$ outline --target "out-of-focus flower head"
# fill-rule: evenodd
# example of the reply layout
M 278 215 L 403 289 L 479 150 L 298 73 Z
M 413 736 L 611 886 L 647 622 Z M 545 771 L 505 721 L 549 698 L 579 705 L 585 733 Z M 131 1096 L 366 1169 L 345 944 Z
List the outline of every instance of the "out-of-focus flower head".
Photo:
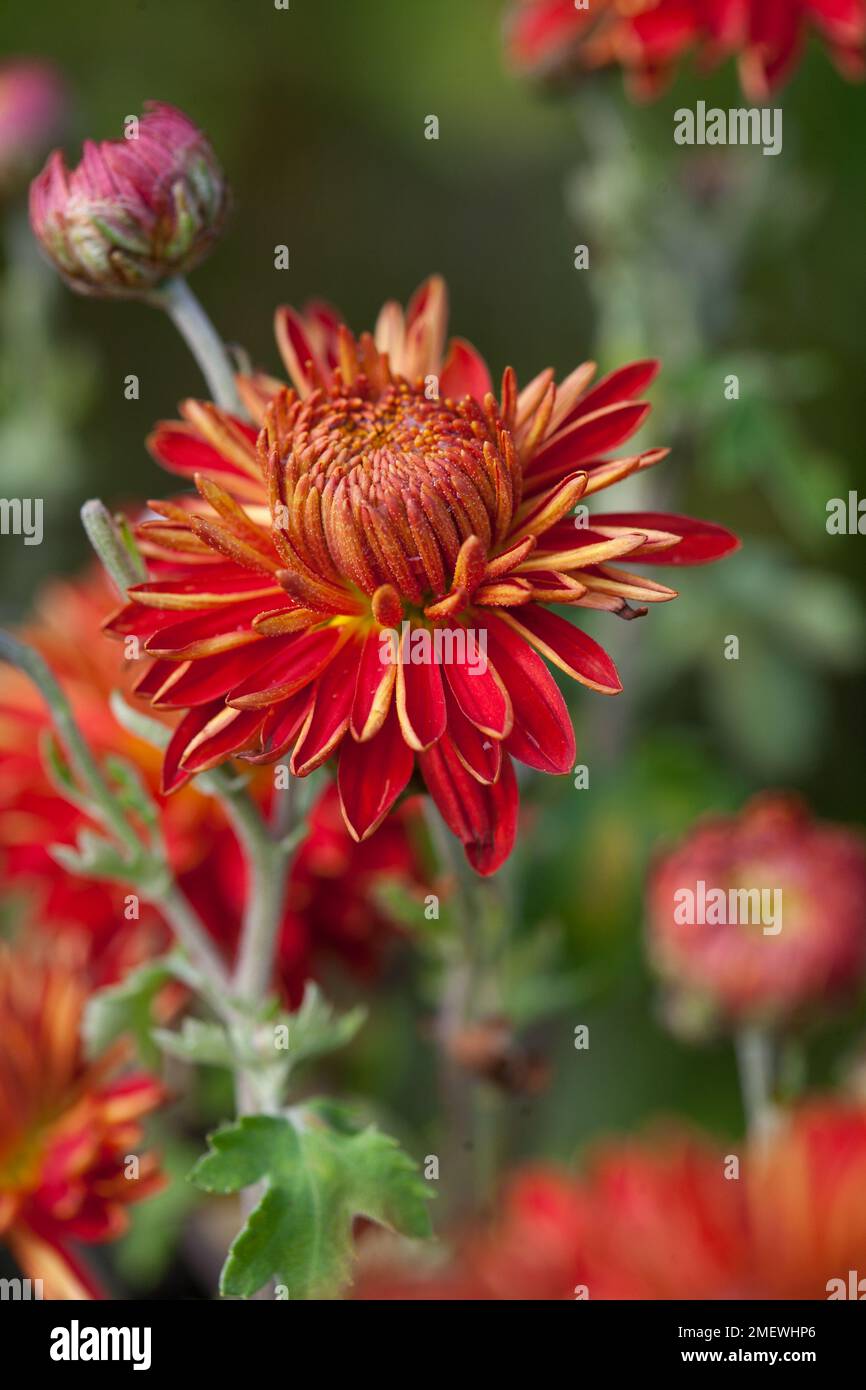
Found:
M 55 150 L 30 188 L 30 218 L 37 239 L 66 282 L 78 292 L 105 297 L 136 297 L 154 290 L 164 279 L 190 271 L 205 257 L 222 231 L 229 204 L 228 185 L 208 139 L 184 113 L 164 103 L 148 102 L 143 116 L 127 118 L 124 139 L 97 143 L 85 141 L 81 163 L 70 172 L 61 151 Z
M 597 1153 L 582 1178 L 549 1170 L 526 1171 L 507 1189 L 499 1216 L 488 1229 L 464 1237 L 453 1260 L 437 1268 L 408 1262 L 373 1243 L 355 1296 L 363 1299 L 572 1300 L 579 1296 L 597 1300 L 822 1299 L 848 1296 L 849 1271 L 866 1269 L 866 1109 L 825 1101 L 811 1104 L 784 1121 L 772 1138 L 723 1151 L 718 1145 L 685 1132 L 669 1131 L 641 1141 L 609 1143 Z
M 0 1239 L 7 1244 L 27 1277 L 43 1280 L 43 1296 L 52 1300 L 97 1297 L 100 1292 L 76 1255 L 76 1245 L 113 1241 L 127 1229 L 127 1206 L 152 1194 L 164 1184 L 154 1154 L 141 1152 L 141 1120 L 165 1098 L 160 1082 L 144 1074 L 117 1075 L 124 1048 L 120 1047 L 90 1065 L 82 1055 L 78 1033 L 88 992 L 82 976 L 62 962 L 62 952 L 47 953 L 1 945 L 0 954 Z
M 67 95 L 64 83 L 58 71 L 48 62 L 19 58 L 0 62 L 0 196 L 13 192 L 30 177 L 50 146 L 61 134 L 67 107 Z
M 658 862 L 648 885 L 648 938 L 650 957 L 672 992 L 672 1015 L 686 1026 L 689 1018 L 783 1022 L 808 1009 L 818 1009 L 853 994 L 866 973 L 866 845 L 860 835 L 841 826 L 816 822 L 797 798 L 769 793 L 754 799 L 737 817 L 711 819 L 698 825 L 679 847 Z
M 517 787 L 511 757 L 543 772 L 564 774 L 574 766 L 575 742 L 568 710 L 544 660 L 595 691 L 615 695 L 622 686 L 605 650 L 549 605 L 606 611 L 630 618 L 676 596 L 675 589 L 619 568 L 618 563 L 689 565 L 718 559 L 738 544 L 723 527 L 659 512 L 571 515 L 580 501 L 666 457 L 665 449 L 616 454 L 644 421 L 650 407 L 638 398 L 658 371 L 655 361 L 631 363 L 592 385 L 596 365 L 585 362 L 557 386 L 549 368 L 519 391 L 513 369 L 505 369 L 498 400 L 484 359 L 463 339 L 445 345 L 447 307 L 445 285 L 434 276 L 418 289 L 407 310 L 386 303 L 373 334 L 352 335 L 334 311 L 320 304 L 277 312 L 277 338 L 293 388 L 261 376 L 238 382 L 255 428 L 208 403 L 185 402 L 183 423 L 160 424 L 149 445 L 167 471 L 195 480 L 198 498 L 151 504 L 161 517 L 139 527 L 142 550 L 155 567 L 154 578 L 129 590 L 129 602 L 105 624 L 116 637 L 137 636 L 152 661 L 136 688 L 155 708 L 185 711 L 166 754 L 162 784 L 167 792 L 232 755 L 263 763 L 287 756 L 294 775 L 305 776 L 337 755 L 339 794 L 347 827 L 358 841 L 374 832 L 417 770 L 477 872 L 493 873 L 512 850 L 517 824 Z
M 621 64 L 633 94 L 640 99 L 655 97 L 668 81 L 677 62 L 691 54 L 704 69 L 736 56 L 743 88 L 751 99 L 763 100 L 791 75 L 801 56 L 809 31 L 816 32 L 841 71 L 849 78 L 861 78 L 866 68 L 866 0 L 585 0 L 581 6 L 573 0 L 516 0 L 508 20 L 508 46 L 512 61 L 519 69 L 544 76 L 575 76 L 586 70 Z
M 236 943 L 244 901 L 244 868 L 239 846 L 218 804 L 191 785 L 171 799 L 159 796 L 161 755 L 149 744 L 120 728 L 108 706 L 112 689 L 128 690 L 136 671 L 135 662 L 118 659 L 116 648 L 94 638 L 114 590 L 96 567 L 82 579 L 50 582 L 38 597 L 35 615 L 20 635 L 43 654 L 68 695 L 81 728 L 98 758 L 121 756 L 137 766 L 161 808 L 162 823 L 172 864 L 181 886 L 198 909 L 212 935 L 230 956 Z M 93 985 L 110 984 L 135 964 L 168 946 L 168 929 L 157 912 L 141 902 L 138 917 L 130 920 L 124 906 L 128 889 L 104 881 L 73 876 L 54 861 L 49 850 L 54 843 L 73 843 L 85 820 L 82 812 L 65 801 L 48 779 L 40 746 L 50 727 L 45 707 L 30 681 L 8 666 L 0 666 L 0 873 L 6 887 L 33 897 L 33 917 L 43 930 L 77 943 Z M 288 998 L 298 1000 L 306 980 L 326 953 L 364 972 L 374 968 L 386 941 L 394 937 L 394 926 L 376 904 L 375 888 L 383 877 L 399 878 L 405 884 L 420 884 L 423 869 L 412 838 L 419 816 L 410 803 L 400 809 L 368 844 L 356 846 L 341 823 L 333 791 L 327 790 L 311 814 L 309 837 L 300 845 L 291 871 L 279 951 L 279 981 Z M 252 790 L 262 806 L 271 803 L 273 780 L 269 770 L 253 777 Z

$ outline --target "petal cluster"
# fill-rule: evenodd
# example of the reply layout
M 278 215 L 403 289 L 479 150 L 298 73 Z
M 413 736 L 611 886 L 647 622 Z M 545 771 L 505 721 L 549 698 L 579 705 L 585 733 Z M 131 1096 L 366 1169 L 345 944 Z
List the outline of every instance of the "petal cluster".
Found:
M 5 664 L 0 670 L 0 882 L 32 912 L 33 929 L 73 948 L 93 987 L 113 983 L 139 962 L 167 948 L 170 931 L 156 910 L 141 902 L 134 917 L 126 910 L 128 887 L 68 874 L 51 855 L 52 844 L 73 844 L 87 820 L 82 812 L 60 796 L 47 775 L 43 751 L 50 724 L 43 704 L 28 680 Z M 42 652 L 69 697 L 78 723 L 99 759 L 118 755 L 137 767 L 160 807 L 163 833 L 178 882 L 229 959 L 234 952 L 244 909 L 245 873 L 239 846 L 218 804 L 191 785 L 167 800 L 159 792 L 161 756 L 153 747 L 123 730 L 110 711 L 109 696 L 117 688 L 128 697 L 133 667 L 112 644 L 93 640 L 114 592 L 98 569 L 78 579 L 52 582 L 43 588 L 21 637 Z M 288 882 L 277 964 L 279 984 L 285 997 L 296 1002 L 326 953 L 356 970 L 373 971 L 395 927 L 375 904 L 373 888 L 382 876 L 398 877 L 405 885 L 421 882 L 421 864 L 412 839 L 418 811 L 407 803 L 366 844 L 358 845 L 344 828 L 333 789 L 326 789 L 310 813 L 308 832 L 294 858 Z M 271 778 L 263 771 L 252 777 L 251 790 L 267 815 L 274 795 Z
M 850 78 L 861 78 L 866 68 L 866 0 L 594 0 L 586 7 L 577 9 L 572 0 L 516 0 L 507 31 L 512 60 L 520 69 L 547 75 L 570 74 L 612 64 L 622 65 L 634 95 L 641 99 L 652 98 L 664 87 L 676 63 L 690 54 L 705 68 L 735 56 L 743 87 L 751 99 L 763 100 L 789 77 L 799 61 L 809 31 L 816 32 L 841 71 Z
M 184 711 L 164 760 L 163 786 L 170 793 L 196 773 L 237 755 L 257 764 L 286 758 L 297 777 L 338 758 L 338 787 L 346 825 L 358 841 L 373 833 L 417 771 L 478 872 L 492 873 L 510 853 L 516 831 L 517 797 L 512 758 L 543 772 L 566 773 L 574 766 L 575 740 L 565 703 L 546 663 L 604 695 L 621 690 L 614 663 L 599 645 L 553 607 L 600 610 L 632 618 L 675 596 L 675 589 L 622 568 L 622 563 L 688 565 L 720 558 L 738 544 L 722 527 L 669 514 L 592 513 L 586 504 L 597 492 L 664 459 L 666 449 L 620 452 L 650 411 L 641 396 L 658 369 L 655 361 L 633 363 L 596 382 L 594 364 L 584 362 L 559 385 L 546 369 L 521 390 L 508 367 L 496 393 L 484 359 L 463 339 L 445 343 L 446 293 L 437 277 L 421 286 L 405 312 L 395 302 L 384 306 L 373 334 L 352 335 L 335 312 L 323 304 L 277 311 L 277 338 L 292 386 L 258 375 L 238 382 L 253 425 L 200 401 L 184 402 L 181 422 L 160 425 L 150 441 L 153 454 L 169 471 L 194 481 L 198 496 L 150 503 L 158 517 L 138 529 L 153 574 L 105 624 L 113 636 L 138 640 L 147 662 L 136 688 L 156 709 Z
M 6 946 L 0 948 L 0 1031 L 4 1040 L 0 1058 L 0 1235 L 28 1277 L 42 1279 L 46 1298 L 88 1298 L 98 1292 L 76 1257 L 74 1245 L 112 1241 L 125 1231 L 128 1205 L 157 1192 L 163 1183 L 154 1154 L 140 1152 L 142 1119 L 164 1099 L 159 1081 L 144 1074 L 116 1076 L 120 1058 L 115 1053 L 89 1065 L 81 1053 L 79 1033 L 87 991 L 81 976 L 64 965 L 56 953 L 52 959 Z
M 684 842 L 657 863 L 648 886 L 648 946 L 652 960 L 672 994 L 673 1016 L 687 1017 L 707 1013 L 727 1021 L 786 1021 L 806 1009 L 818 1009 L 852 996 L 866 974 L 866 844 L 860 834 L 841 826 L 815 821 L 798 799 L 767 793 L 749 803 L 738 817 L 713 819 L 700 824 Z M 699 921 L 684 921 L 679 907 L 690 893 L 695 904 L 708 903 L 714 891 L 721 908 L 706 907 Z
M 30 219 L 37 239 L 66 282 L 78 292 L 106 297 L 132 297 L 150 292 L 169 276 L 187 273 L 205 257 L 222 230 L 229 204 L 228 186 L 209 141 L 188 117 L 172 106 L 150 101 L 122 140 L 85 143 L 81 163 L 70 171 L 60 150 L 54 151 L 30 190 Z

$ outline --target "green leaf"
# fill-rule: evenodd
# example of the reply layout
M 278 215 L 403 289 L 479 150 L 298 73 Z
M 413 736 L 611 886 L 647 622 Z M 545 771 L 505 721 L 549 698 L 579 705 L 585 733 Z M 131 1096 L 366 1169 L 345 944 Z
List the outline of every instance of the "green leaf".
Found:
M 40 738 L 40 750 L 45 771 L 54 788 L 61 797 L 88 815 L 93 815 L 92 802 L 83 794 L 76 781 L 52 730 L 45 730 Z
M 152 1004 L 155 997 L 165 984 L 178 974 L 171 956 L 145 964 L 130 972 L 120 984 L 100 990 L 92 996 L 87 1006 L 83 1028 L 84 1041 L 89 1057 L 97 1056 L 118 1038 L 130 1034 L 134 1037 L 141 1060 L 148 1066 L 154 1066 L 159 1060 L 159 1051 L 152 1037 Z
M 233 1067 L 237 1059 L 230 1040 L 222 1025 L 193 1018 L 186 1018 L 180 1031 L 158 1028 L 153 1029 L 151 1035 L 155 1043 L 165 1052 L 182 1060 L 197 1064 Z
M 290 1015 L 280 1015 L 275 1021 L 275 1027 L 282 1025 L 288 1029 L 288 1060 L 292 1066 L 299 1062 L 337 1050 L 352 1040 L 364 1022 L 366 1010 L 360 1006 L 340 1015 L 325 999 L 316 985 L 311 982 L 306 985 L 302 1001 L 297 1011 Z
M 232 1245 L 221 1275 L 221 1292 L 227 1296 L 251 1297 L 271 1279 L 284 1286 L 290 1299 L 312 1300 L 338 1297 L 350 1278 L 353 1250 L 353 1221 L 361 1216 L 417 1239 L 429 1235 L 430 1225 L 426 1203 L 431 1194 L 418 1175 L 416 1166 L 394 1141 L 371 1126 L 357 1132 L 332 1128 L 325 1120 L 326 1111 L 312 1104 L 288 1117 L 248 1116 L 210 1136 L 211 1151 L 198 1162 L 190 1179 L 206 1192 L 232 1193 L 262 1181 L 266 1190 Z

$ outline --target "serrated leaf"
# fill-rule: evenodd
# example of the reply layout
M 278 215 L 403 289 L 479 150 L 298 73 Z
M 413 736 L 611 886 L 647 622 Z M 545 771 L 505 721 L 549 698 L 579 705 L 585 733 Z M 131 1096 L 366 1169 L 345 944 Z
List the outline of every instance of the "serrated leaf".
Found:
M 128 881 L 131 877 L 131 866 L 115 845 L 92 831 L 86 829 L 79 832 L 76 847 L 55 844 L 49 847 L 52 856 L 64 869 L 77 875 L 114 881 Z
M 355 1132 L 330 1127 L 314 1104 L 290 1117 L 251 1115 L 210 1136 L 211 1151 L 195 1166 L 190 1179 L 206 1192 L 232 1193 L 263 1181 L 266 1191 L 232 1245 L 221 1275 L 221 1292 L 227 1296 L 251 1297 L 272 1279 L 287 1287 L 289 1299 L 326 1299 L 338 1297 L 350 1278 L 353 1250 L 353 1221 L 361 1216 L 411 1237 L 424 1238 L 431 1231 L 426 1203 L 431 1194 L 417 1173 L 416 1166 L 394 1141 L 371 1126 Z
M 125 810 L 132 810 L 148 826 L 152 828 L 159 823 L 158 809 L 139 772 L 130 764 L 124 760 L 113 756 L 106 759 L 105 766 L 117 789 L 118 804 Z
M 155 1043 L 165 1052 L 182 1060 L 198 1064 L 232 1067 L 236 1060 L 234 1050 L 224 1028 L 219 1024 L 188 1017 L 179 1031 L 160 1028 L 153 1029 L 151 1035 Z
M 152 1004 L 155 997 L 167 982 L 176 976 L 176 971 L 170 958 L 163 958 L 143 965 L 130 972 L 121 983 L 96 992 L 88 1002 L 84 1018 L 83 1035 L 88 1056 L 95 1057 L 119 1037 L 132 1034 L 142 1061 L 149 1066 L 155 1065 L 159 1058 L 159 1051 L 152 1037 Z
M 68 763 L 52 731 L 46 729 L 40 738 L 40 750 L 44 769 L 52 785 L 62 798 L 87 814 L 92 814 L 92 807 L 88 798 L 84 795 L 76 782 Z
M 340 1015 L 325 999 L 315 983 L 308 983 L 300 1006 L 293 1015 L 280 1015 L 276 1022 L 285 1025 L 288 1030 L 288 1059 L 291 1065 L 339 1049 L 353 1039 L 367 1017 L 364 1008 L 360 1006 Z

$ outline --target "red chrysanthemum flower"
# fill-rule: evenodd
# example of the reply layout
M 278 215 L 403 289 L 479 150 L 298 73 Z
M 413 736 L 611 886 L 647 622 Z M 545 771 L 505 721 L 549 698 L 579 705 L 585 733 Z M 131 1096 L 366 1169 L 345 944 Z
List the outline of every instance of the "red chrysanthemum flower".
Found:
M 866 68 L 866 0 L 592 0 L 587 8 L 577 9 L 572 0 L 518 0 L 509 23 L 509 48 L 514 63 L 523 70 L 547 74 L 569 73 L 610 64 L 622 64 L 635 96 L 654 97 L 665 84 L 675 64 L 687 53 L 694 53 L 704 68 L 736 55 L 743 87 L 750 98 L 763 99 L 790 76 L 800 57 L 809 29 L 816 31 L 841 71 L 850 78 L 860 78 Z
M 853 994 L 866 974 L 866 845 L 861 835 L 842 826 L 815 822 L 797 798 L 767 793 L 754 799 L 737 818 L 716 818 L 699 825 L 679 847 L 658 862 L 648 885 L 648 942 L 652 960 L 674 994 L 674 1012 L 684 1016 L 710 1013 L 731 1021 L 785 1021 L 808 1007 L 817 1008 Z M 700 921 L 687 920 L 689 903 L 702 904 Z
M 850 1297 L 850 1271 L 866 1270 L 866 1112 L 857 1107 L 822 1101 L 809 1105 L 788 1119 L 771 1140 L 723 1151 L 717 1144 L 677 1131 L 639 1142 L 606 1144 L 581 1178 L 542 1169 L 524 1173 L 507 1189 L 500 1216 L 488 1230 L 465 1238 L 452 1262 L 433 1272 L 372 1248 L 355 1296 L 368 1300 L 572 1300 L 579 1297 L 601 1300 L 788 1300 Z M 735 1176 L 730 1157 L 739 1155 L 739 1176 Z
M 164 1090 L 158 1081 L 144 1074 L 116 1076 L 124 1048 L 115 1049 L 92 1065 L 83 1060 L 78 1033 L 87 993 L 82 977 L 54 958 L 0 945 L 0 1209 L 0 1238 L 7 1244 L 27 1277 L 42 1281 L 44 1298 L 75 1299 L 99 1296 L 99 1289 L 75 1255 L 75 1245 L 112 1241 L 127 1229 L 127 1206 L 152 1194 L 164 1184 L 154 1155 L 138 1152 L 142 1140 L 141 1119 L 161 1102 Z
M 693 565 L 720 557 L 738 544 L 726 530 L 708 523 L 658 513 L 593 515 L 591 527 L 570 515 L 578 501 L 664 458 L 665 449 L 609 458 L 641 425 L 650 407 L 635 399 L 657 373 L 654 361 L 625 366 L 590 389 L 595 365 L 582 364 L 558 387 L 548 369 L 519 393 L 513 369 L 506 369 L 498 402 L 485 363 L 468 343 L 453 339 L 443 359 L 446 313 L 445 286 L 435 277 L 420 287 L 405 315 L 394 302 L 384 306 L 374 334 L 355 339 L 332 311 L 316 304 L 301 317 L 288 308 L 277 312 L 277 338 L 295 389 L 261 377 L 240 382 L 257 429 L 208 404 L 185 402 L 185 423 L 161 425 L 151 440 L 152 452 L 171 471 L 195 479 L 200 497 L 184 503 L 152 503 L 162 519 L 143 523 L 140 537 L 160 576 L 129 590 L 130 602 L 106 624 L 111 634 L 139 638 L 152 661 L 136 687 L 158 709 L 186 709 L 168 750 L 163 775 L 167 792 L 232 755 L 263 763 L 289 754 L 292 773 L 302 777 L 338 754 L 338 785 L 346 824 L 359 841 L 373 832 L 406 787 L 416 764 L 443 817 L 479 873 L 492 873 L 510 853 L 516 829 L 517 793 L 511 757 L 545 772 L 565 773 L 573 766 L 576 746 L 565 703 L 541 656 L 592 689 L 613 695 L 621 688 L 615 667 L 601 647 L 549 606 L 601 609 L 634 617 L 631 605 L 670 600 L 676 591 L 619 569 L 614 560 Z
M 124 910 L 128 888 L 70 874 L 50 854 L 51 845 L 74 843 L 87 818 L 59 795 L 47 776 L 41 744 L 51 725 L 43 703 L 28 679 L 6 665 L 0 669 L 0 876 L 7 887 L 32 898 L 32 916 L 45 932 L 73 941 L 93 986 L 112 983 L 138 962 L 168 947 L 170 932 L 157 911 L 142 902 L 135 920 Z M 190 786 L 168 799 L 159 793 L 161 756 L 152 746 L 128 733 L 115 721 L 108 704 L 112 689 L 128 689 L 134 665 L 118 659 L 115 647 L 93 639 L 114 592 L 99 569 L 75 581 L 54 581 L 44 588 L 22 636 L 42 653 L 67 693 L 84 734 L 99 759 L 118 755 L 136 765 L 159 804 L 169 854 L 178 881 L 227 955 L 234 953 L 244 906 L 245 872 L 240 849 L 219 805 Z M 407 802 L 366 845 L 356 845 L 343 826 L 333 789 L 327 789 L 310 813 L 308 832 L 292 863 L 279 942 L 278 978 L 286 997 L 296 1002 L 327 954 L 361 971 L 372 971 L 396 929 L 376 905 L 374 887 L 384 875 L 421 886 L 421 860 L 412 843 L 418 810 Z M 267 810 L 272 794 L 271 778 L 262 771 L 251 783 L 252 793 Z

